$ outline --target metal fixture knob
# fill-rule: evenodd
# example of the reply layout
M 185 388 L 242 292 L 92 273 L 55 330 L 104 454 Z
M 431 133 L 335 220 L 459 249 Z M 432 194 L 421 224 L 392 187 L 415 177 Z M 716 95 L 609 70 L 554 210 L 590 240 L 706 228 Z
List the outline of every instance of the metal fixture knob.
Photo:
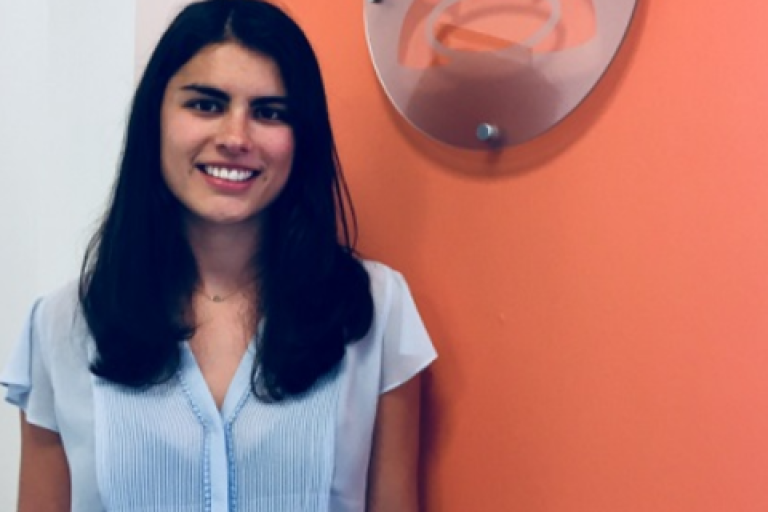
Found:
M 494 142 L 498 140 L 500 136 L 500 132 L 499 128 L 495 125 L 487 123 L 482 123 L 477 127 L 476 131 L 476 135 L 479 140 L 485 142 Z

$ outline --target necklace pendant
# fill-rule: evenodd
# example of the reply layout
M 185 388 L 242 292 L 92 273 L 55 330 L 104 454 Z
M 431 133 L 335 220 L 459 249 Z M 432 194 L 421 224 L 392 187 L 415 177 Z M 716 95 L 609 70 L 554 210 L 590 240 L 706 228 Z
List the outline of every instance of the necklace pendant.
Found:
M 224 300 L 221 296 L 217 295 L 213 295 L 211 298 L 212 301 L 216 303 L 219 303 L 224 301 Z

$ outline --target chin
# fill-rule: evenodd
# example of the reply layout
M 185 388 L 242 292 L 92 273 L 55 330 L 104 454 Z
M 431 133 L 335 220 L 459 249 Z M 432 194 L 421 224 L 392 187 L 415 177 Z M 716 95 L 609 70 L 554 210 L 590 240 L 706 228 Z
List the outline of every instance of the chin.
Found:
M 196 212 L 189 215 L 188 219 L 191 224 L 199 224 L 213 226 L 217 225 L 224 226 L 229 226 L 250 224 L 255 225 L 259 222 L 260 215 L 258 213 L 244 212 L 229 212 L 219 211 L 217 212 Z
M 253 214 L 249 215 L 238 215 L 226 215 L 212 216 L 209 220 L 210 223 L 224 225 L 230 225 L 249 224 L 254 225 L 258 223 L 258 216 Z

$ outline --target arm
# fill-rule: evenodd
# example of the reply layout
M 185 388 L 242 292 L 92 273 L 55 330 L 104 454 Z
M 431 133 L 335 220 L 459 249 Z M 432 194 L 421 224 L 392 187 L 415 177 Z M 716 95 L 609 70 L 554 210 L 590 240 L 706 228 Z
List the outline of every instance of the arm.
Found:
M 382 395 L 377 410 L 368 480 L 367 512 L 417 512 L 419 507 L 418 492 L 419 426 L 420 420 L 420 376 L 417 375 L 404 384 Z
M 55 432 L 28 423 L 22 412 L 21 427 L 21 462 L 19 486 L 18 512 L 70 512 L 70 481 L 68 465 L 60 436 Z

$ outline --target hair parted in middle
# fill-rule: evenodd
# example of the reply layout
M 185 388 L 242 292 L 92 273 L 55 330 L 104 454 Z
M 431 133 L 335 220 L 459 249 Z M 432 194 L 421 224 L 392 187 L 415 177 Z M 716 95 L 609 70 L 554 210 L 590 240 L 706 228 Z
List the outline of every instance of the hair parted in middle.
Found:
M 252 390 L 261 400 L 278 400 L 306 392 L 318 379 L 332 371 L 343 358 L 346 345 L 362 338 L 369 331 L 374 313 L 368 274 L 354 252 L 354 213 L 337 156 L 320 69 L 313 49 L 299 26 L 277 7 L 261 0 L 204 0 L 185 7 L 161 37 L 139 82 L 132 105 L 116 182 L 107 211 L 87 250 L 80 278 L 80 302 L 97 350 L 91 369 L 95 375 L 128 387 L 147 387 L 172 378 L 180 365 L 180 343 L 194 335 L 195 327 L 189 316 L 190 302 L 199 279 L 196 263 L 184 232 L 181 206 L 163 180 L 161 166 L 161 108 L 168 83 L 184 64 L 209 45 L 234 43 L 272 58 L 277 65 L 286 91 L 289 119 L 295 141 L 293 167 L 284 189 L 266 211 L 257 255 L 253 257 L 253 272 L 258 277 L 259 307 L 266 320 L 252 374 Z

